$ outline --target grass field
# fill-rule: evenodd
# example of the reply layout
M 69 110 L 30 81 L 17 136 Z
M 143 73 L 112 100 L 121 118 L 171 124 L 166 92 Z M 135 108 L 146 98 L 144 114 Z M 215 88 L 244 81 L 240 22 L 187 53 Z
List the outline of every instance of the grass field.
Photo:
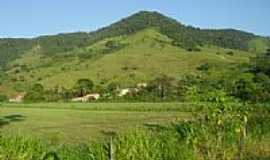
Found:
M 234 132 L 229 132 L 222 130 L 217 133 L 227 133 L 221 147 L 216 144 L 216 134 L 212 133 L 212 128 L 219 129 L 215 124 L 208 123 L 203 127 L 197 124 L 195 114 L 200 115 L 207 112 L 212 105 L 208 103 L 200 103 L 196 104 L 188 103 L 47 103 L 25 104 L 0 104 L 0 158 L 5 160 L 14 159 L 30 160 L 45 159 L 46 155 L 55 155 L 59 159 L 68 160 L 98 159 L 102 160 L 107 159 L 110 151 L 109 146 L 112 145 L 115 151 L 113 157 L 120 160 L 133 159 L 201 159 L 198 157 L 207 156 L 203 159 L 211 159 L 211 157 L 218 157 L 220 153 L 218 149 L 222 147 L 221 152 L 229 159 L 235 159 L 240 151 L 238 148 L 238 134 Z M 264 108 L 259 117 L 250 118 L 250 123 L 248 129 L 248 135 L 245 139 L 245 149 L 243 153 L 244 159 L 269 159 L 270 155 L 269 147 L 270 141 L 267 113 L 269 105 L 259 104 L 256 107 L 258 111 Z M 205 149 L 207 145 L 210 154 L 206 155 L 201 149 Z M 110 142 L 110 135 L 115 134 Z M 196 121 L 184 121 L 192 119 Z M 204 123 L 208 122 L 201 119 Z M 2 123 L 6 121 L 10 123 Z M 200 131 L 204 131 L 202 135 Z
M 0 117 L 19 116 L 19 120 L 12 121 L 3 127 L 4 134 L 11 135 L 24 135 L 48 140 L 55 143 L 73 143 L 84 142 L 90 140 L 96 140 L 104 137 L 107 132 L 120 132 L 136 126 L 140 127 L 147 126 L 147 124 L 168 124 L 168 123 L 184 119 L 190 118 L 191 114 L 191 109 L 187 110 L 187 104 L 173 103 L 136 103 L 132 104 L 126 103 L 107 103 L 79 104 L 74 104 L 66 103 L 68 104 L 46 103 L 42 103 L 38 104 L 1 104 Z

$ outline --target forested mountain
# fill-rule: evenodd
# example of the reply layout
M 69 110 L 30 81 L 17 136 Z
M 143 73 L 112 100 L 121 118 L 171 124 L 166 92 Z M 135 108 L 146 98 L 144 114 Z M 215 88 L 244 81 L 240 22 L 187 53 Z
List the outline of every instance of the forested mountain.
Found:
M 259 37 L 253 34 L 241 31 L 230 29 L 218 30 L 202 29 L 186 26 L 173 19 L 156 12 L 141 11 L 141 12 L 135 14 L 111 25 L 93 32 L 87 33 L 82 32 L 74 33 L 61 34 L 53 36 L 44 36 L 31 39 L 0 39 L 0 65 L 3 66 L 11 60 L 15 59 L 32 48 L 38 45 L 42 48 L 42 53 L 46 55 L 53 55 L 88 46 L 105 38 L 114 37 L 116 36 L 133 34 L 146 28 L 153 27 L 159 30 L 163 34 L 174 40 L 172 44 L 188 50 L 196 50 L 197 46 L 210 45 L 214 45 L 226 48 L 243 50 L 248 51 L 249 49 L 249 42 Z
M 9 38 L 7 39 L 0 39 L 0 67 L 2 67 L 11 60 L 15 59 L 16 58 L 22 54 L 26 51 L 32 48 L 32 41 L 28 39 L 13 39 Z
M 239 66 L 249 66 L 256 56 L 266 52 L 270 45 L 269 38 L 259 36 L 249 33 L 232 29 L 215 30 L 213 29 L 201 29 L 184 25 L 173 19 L 156 12 L 152 12 L 142 11 L 121 20 L 109 26 L 105 27 L 93 32 L 81 32 L 61 34 L 50 36 L 42 36 L 30 39 L 0 39 L 0 92 L 10 97 L 14 97 L 21 93 L 32 92 L 32 84 L 38 84 L 43 86 L 45 91 L 55 92 L 54 88 L 72 90 L 77 80 L 82 79 L 92 79 L 96 93 L 106 90 L 111 90 L 112 86 L 125 87 L 131 87 L 140 82 L 151 82 L 164 75 L 174 79 L 177 81 L 186 77 L 201 77 L 202 75 L 208 75 L 205 81 L 210 81 L 205 84 L 211 84 L 215 82 L 215 87 L 222 83 L 218 81 L 224 79 L 233 83 L 226 86 L 229 93 L 232 94 L 232 87 L 240 78 L 247 79 L 250 81 L 254 80 L 254 72 L 246 74 L 245 70 L 253 70 L 248 67 L 239 68 Z M 268 73 L 268 65 L 267 61 L 262 61 L 266 58 L 260 58 L 260 61 L 263 66 L 258 71 L 263 70 L 262 74 Z

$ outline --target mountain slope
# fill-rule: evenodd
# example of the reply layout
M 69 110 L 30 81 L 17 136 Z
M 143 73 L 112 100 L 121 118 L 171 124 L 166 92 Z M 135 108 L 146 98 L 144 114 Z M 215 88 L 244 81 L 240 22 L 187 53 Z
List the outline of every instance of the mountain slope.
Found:
M 201 29 L 183 25 L 175 20 L 156 12 L 142 11 L 124 19 L 109 26 L 90 33 L 79 32 L 77 33 L 61 34 L 53 36 L 44 36 L 31 39 L 0 39 L 0 66 L 4 66 L 14 59 L 19 58 L 21 54 L 25 53 L 37 46 L 41 48 L 40 52 L 47 56 L 51 56 L 71 51 L 76 49 L 85 47 L 95 43 L 105 38 L 114 37 L 124 35 L 130 35 L 147 28 L 153 27 L 158 29 L 160 33 L 169 37 L 173 40 L 172 44 L 188 50 L 196 50 L 197 46 L 210 45 L 214 45 L 225 48 L 244 50 L 246 51 L 250 50 L 250 41 L 260 38 L 265 39 L 265 38 L 241 31 L 231 29 L 217 30 L 203 30 Z M 264 46 L 269 47 L 269 43 L 263 43 Z
M 158 28 L 161 33 L 169 37 L 175 41 L 179 45 L 183 48 L 188 49 L 200 45 L 209 44 L 216 45 L 221 47 L 235 49 L 248 50 L 248 42 L 258 36 L 253 35 L 253 34 L 241 31 L 231 29 L 217 30 L 203 30 L 189 26 L 186 26 L 180 23 L 175 20 L 165 16 L 157 12 L 150 12 L 142 11 L 120 21 L 109 26 L 99 30 L 96 32 L 92 33 L 94 36 L 103 38 L 102 36 L 106 37 L 117 36 L 125 34 L 131 34 L 146 28 L 153 27 Z
M 15 92 L 27 90 L 29 84 L 38 83 L 43 84 L 45 88 L 53 88 L 57 86 L 61 86 L 71 88 L 78 79 L 83 78 L 90 78 L 98 85 L 105 86 L 112 82 L 117 82 L 123 87 L 128 87 L 134 85 L 139 82 L 152 80 L 160 75 L 165 74 L 178 79 L 187 74 L 199 74 L 198 67 L 206 63 L 213 65 L 222 65 L 239 64 L 248 61 L 252 54 L 244 51 L 227 49 L 215 46 L 201 47 L 201 51 L 188 51 L 182 48 L 172 45 L 173 40 L 165 35 L 161 34 L 157 28 L 151 28 L 140 31 L 134 34 L 107 38 L 84 48 L 81 48 L 71 52 L 67 52 L 58 56 L 51 57 L 45 56 L 40 52 L 41 48 L 37 47 L 13 62 L 11 69 L 6 72 L 8 78 L 2 82 L 3 86 L 2 91 L 10 90 L 14 92 L 9 95 L 17 94 Z M 111 50 L 111 52 L 103 52 L 108 49 L 106 45 L 110 42 L 114 42 L 120 44 L 124 44 L 124 47 Z M 234 55 L 226 54 L 233 51 Z M 84 58 L 86 54 L 89 58 Z
M 147 12 L 143 11 L 131 16 L 109 26 L 94 32 L 86 33 L 81 32 L 51 36 L 44 36 L 31 39 L 0 39 L 0 59 L 2 71 L 0 69 L 0 91 L 12 97 L 19 92 L 27 91 L 32 84 L 36 83 L 40 83 L 47 89 L 51 89 L 57 86 L 71 88 L 78 79 L 85 78 L 92 79 L 96 85 L 105 86 L 112 82 L 117 82 L 123 87 L 129 87 L 134 85 L 139 82 L 152 80 L 161 75 L 165 74 L 177 79 L 183 77 L 183 75 L 190 74 L 200 75 L 199 67 L 206 64 L 216 67 L 227 67 L 233 64 L 241 64 L 249 61 L 249 58 L 256 55 L 253 53 L 261 52 L 267 49 L 270 44 L 268 39 L 244 32 L 235 30 L 203 30 L 196 28 L 186 26 L 174 20 L 156 12 Z

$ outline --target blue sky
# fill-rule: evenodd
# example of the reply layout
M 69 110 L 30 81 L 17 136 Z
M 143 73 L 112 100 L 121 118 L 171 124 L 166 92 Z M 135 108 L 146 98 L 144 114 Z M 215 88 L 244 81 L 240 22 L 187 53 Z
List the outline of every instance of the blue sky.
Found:
M 247 31 L 262 35 L 270 36 L 270 0 L 0 0 L 0 37 L 33 37 L 41 35 L 62 33 L 66 32 L 83 31 L 92 31 L 96 29 L 110 24 L 118 20 L 141 10 L 157 11 L 172 17 L 185 24 L 203 28 L 233 28 Z

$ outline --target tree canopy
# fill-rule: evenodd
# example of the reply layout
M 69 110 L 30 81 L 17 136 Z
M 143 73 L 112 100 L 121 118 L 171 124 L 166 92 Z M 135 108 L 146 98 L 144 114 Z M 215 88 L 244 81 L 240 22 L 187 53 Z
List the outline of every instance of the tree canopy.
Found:
M 76 83 L 74 87 L 74 89 L 78 96 L 82 96 L 81 97 L 86 95 L 87 93 L 91 92 L 94 86 L 94 83 L 89 79 L 79 79 Z

